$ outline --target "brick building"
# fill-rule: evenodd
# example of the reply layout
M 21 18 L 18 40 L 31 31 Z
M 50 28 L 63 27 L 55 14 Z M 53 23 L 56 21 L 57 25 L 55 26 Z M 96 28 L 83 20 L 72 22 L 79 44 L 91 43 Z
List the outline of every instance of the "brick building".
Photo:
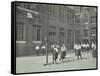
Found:
M 94 14 L 95 16 L 96 19 L 96 13 L 95 12 L 91 15 L 93 15 L 93 20 L 90 22 L 92 18 L 91 18 L 92 16 L 89 16 L 91 12 L 89 11 L 94 8 L 92 7 L 88 7 L 89 8 L 88 13 L 84 12 L 84 8 L 85 10 L 87 7 L 73 6 L 60 5 L 44 4 L 35 4 L 29 3 L 31 4 L 25 3 L 18 3 L 16 7 L 16 52 L 17 56 L 24 56 L 34 55 L 35 53 L 35 46 L 38 44 L 40 46 L 45 43 L 45 39 L 47 40 L 48 44 L 48 50 L 50 53 L 50 46 L 55 43 L 59 43 L 60 44 L 64 43 L 66 45 L 67 49 L 73 49 L 73 43 L 79 41 L 83 41 L 81 40 L 88 39 L 86 40 L 90 41 L 90 34 L 91 36 L 95 36 L 93 35 L 91 35 L 90 32 L 92 28 L 90 30 L 90 26 L 92 26 L 92 24 L 91 24 L 93 21 L 93 25 L 95 25 L 96 25 L 96 23 L 94 24 L 95 19 L 94 18 Z M 87 23 L 84 21 L 87 21 L 88 18 L 89 21 Z M 87 14 L 86 16 L 87 13 L 89 17 L 87 18 Z M 96 37 L 96 32 L 95 34 Z M 95 30 L 96 31 L 96 27 Z

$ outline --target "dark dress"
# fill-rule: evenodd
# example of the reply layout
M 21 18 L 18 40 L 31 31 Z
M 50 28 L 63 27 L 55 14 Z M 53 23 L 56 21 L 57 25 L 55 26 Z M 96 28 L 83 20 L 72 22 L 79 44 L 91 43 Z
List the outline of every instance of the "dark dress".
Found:
M 66 55 L 66 52 L 65 51 L 61 51 L 61 59 L 64 59 Z
M 58 57 L 58 52 L 55 51 L 57 50 L 53 50 L 53 58 L 55 61 Z

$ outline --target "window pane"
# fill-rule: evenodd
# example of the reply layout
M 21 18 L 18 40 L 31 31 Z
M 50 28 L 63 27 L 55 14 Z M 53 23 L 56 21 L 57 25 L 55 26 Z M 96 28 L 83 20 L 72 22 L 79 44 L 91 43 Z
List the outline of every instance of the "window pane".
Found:
M 87 37 L 88 37 L 88 30 L 85 29 L 84 32 L 84 36 Z
M 59 35 L 59 41 L 60 43 L 64 43 L 64 28 L 60 28 Z
M 20 41 L 24 40 L 24 24 L 20 23 L 17 23 L 16 28 L 16 39 Z
M 80 23 L 80 15 L 76 15 L 75 18 L 75 23 Z
M 32 32 L 32 40 L 34 41 L 35 40 L 40 41 L 41 39 L 41 32 L 40 34 L 41 30 L 39 25 L 33 25 Z
M 94 16 L 92 16 L 91 21 L 92 23 L 96 23 L 96 17 Z
M 78 43 L 80 42 L 80 30 L 76 30 L 75 33 L 75 42 Z
M 37 39 L 39 42 L 40 38 L 40 29 L 37 29 Z
M 56 27 L 54 26 L 49 26 L 50 30 L 49 28 L 49 35 L 48 39 L 49 37 L 49 42 L 52 43 L 54 43 L 56 39 Z

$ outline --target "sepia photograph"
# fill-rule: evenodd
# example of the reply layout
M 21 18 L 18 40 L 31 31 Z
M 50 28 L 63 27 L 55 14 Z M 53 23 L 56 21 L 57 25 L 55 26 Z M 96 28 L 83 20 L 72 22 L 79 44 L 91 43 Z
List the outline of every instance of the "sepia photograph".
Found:
M 15 2 L 15 40 L 15 57 L 16 73 L 20 74 L 21 73 L 33 73 L 52 72 L 68 71 L 81 70 L 86 70 L 97 69 L 97 56 L 98 52 L 97 45 L 97 6 L 79 5 L 61 4 L 45 3 L 25 2 Z

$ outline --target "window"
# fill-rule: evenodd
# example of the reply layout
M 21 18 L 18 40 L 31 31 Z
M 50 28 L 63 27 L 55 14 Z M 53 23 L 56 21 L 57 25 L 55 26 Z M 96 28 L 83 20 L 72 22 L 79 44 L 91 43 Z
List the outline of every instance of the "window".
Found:
M 87 14 L 81 14 L 81 19 L 82 23 L 84 23 L 85 24 L 89 22 L 89 15 Z
M 88 13 L 89 9 L 90 8 L 85 7 L 81 7 L 81 12 L 85 14 Z
M 59 41 L 60 43 L 64 43 L 64 28 L 60 28 L 59 35 Z
M 54 12 L 55 14 L 55 8 L 54 10 L 55 6 L 53 5 L 48 5 L 48 14 L 49 24 L 51 24 L 54 20 L 55 22 L 54 18 L 55 20 L 54 16 L 55 18 Z
M 22 41 L 25 39 L 24 36 L 25 38 L 24 34 L 25 36 L 24 31 L 24 24 L 22 23 L 17 23 L 16 26 L 16 37 L 17 41 Z
M 56 33 L 54 32 L 49 32 L 49 41 L 51 42 L 55 42 L 55 37 Z
M 37 29 L 37 41 L 41 40 L 40 39 L 40 29 Z
M 67 33 L 67 43 L 70 43 L 71 41 L 71 34 L 72 30 L 68 30 Z
M 75 23 L 80 23 L 80 15 L 75 15 Z
M 96 16 L 92 16 L 91 19 L 91 23 L 96 23 Z
M 88 21 L 88 14 L 84 14 L 84 23 L 87 23 Z
M 33 40 L 40 41 L 41 39 L 41 30 L 39 25 L 33 25 L 32 30 L 33 28 L 32 33 L 32 40 L 35 41 Z
M 48 36 L 49 40 L 50 43 L 55 43 L 56 39 L 56 27 L 54 26 L 49 26 L 49 38 Z
M 48 5 L 48 9 L 49 13 L 48 11 L 49 16 L 49 20 L 51 20 L 53 16 L 52 15 L 52 6 Z
M 87 7 L 81 7 L 81 21 L 85 24 L 87 24 L 89 21 L 89 8 Z
M 75 42 L 79 42 L 80 40 L 80 36 L 81 38 L 80 34 L 80 30 L 75 30 Z
M 67 44 L 68 49 L 72 49 L 73 48 L 73 44 L 72 35 L 72 30 L 70 29 L 68 29 L 67 34 L 67 40 L 68 46 Z
M 68 24 L 73 24 L 74 23 L 74 19 L 73 12 L 71 9 L 67 9 L 67 20 Z
M 91 30 L 91 34 L 96 34 L 96 27 L 92 27 Z
M 33 16 L 35 24 L 39 24 L 41 21 L 40 16 Z
M 95 34 L 96 32 L 96 30 L 92 30 L 91 33 L 91 34 Z
M 64 23 L 64 6 L 59 6 L 59 21 L 62 23 Z
M 86 28 L 84 31 L 84 36 L 87 37 L 88 37 L 88 30 Z
M 74 16 L 72 12 L 70 14 L 71 17 L 70 24 L 74 24 Z M 80 19 L 79 17 L 79 21 L 80 23 Z

